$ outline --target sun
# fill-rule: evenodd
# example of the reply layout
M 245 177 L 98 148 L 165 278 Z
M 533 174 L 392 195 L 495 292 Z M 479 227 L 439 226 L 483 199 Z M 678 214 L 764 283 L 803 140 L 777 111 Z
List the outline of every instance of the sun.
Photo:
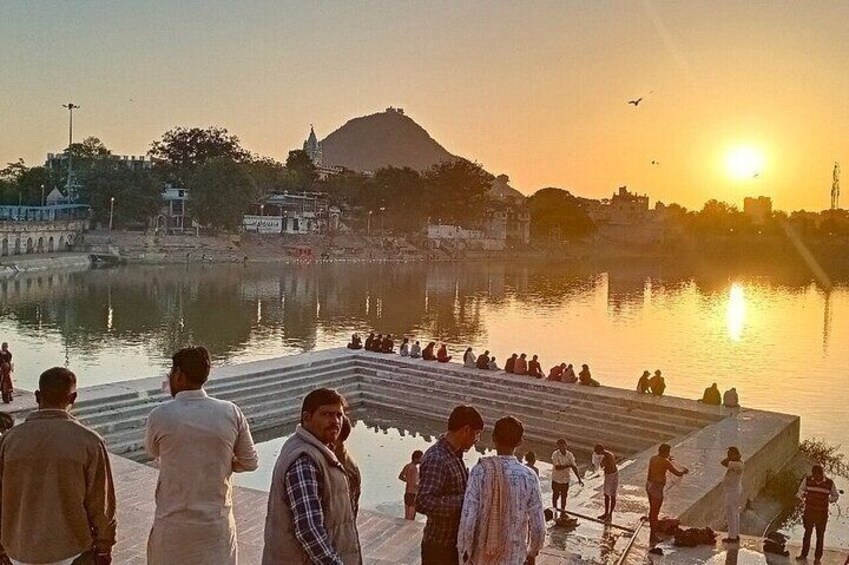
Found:
M 731 148 L 726 154 L 725 163 L 726 169 L 730 177 L 735 180 L 744 180 L 754 178 L 758 176 L 762 170 L 764 165 L 764 157 L 762 151 L 755 146 L 742 145 Z

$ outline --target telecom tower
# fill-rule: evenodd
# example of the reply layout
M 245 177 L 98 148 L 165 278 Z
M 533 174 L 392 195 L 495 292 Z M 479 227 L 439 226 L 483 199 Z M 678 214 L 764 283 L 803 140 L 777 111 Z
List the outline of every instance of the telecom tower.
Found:
M 840 187 L 839 183 L 840 169 L 839 163 L 835 161 L 833 172 L 833 182 L 831 192 L 831 209 L 834 210 L 839 209 L 839 205 Z

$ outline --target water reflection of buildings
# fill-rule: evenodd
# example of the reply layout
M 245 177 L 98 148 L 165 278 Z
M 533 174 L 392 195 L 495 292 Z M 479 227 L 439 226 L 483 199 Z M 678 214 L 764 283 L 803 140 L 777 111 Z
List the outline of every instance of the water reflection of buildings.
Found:
M 118 341 L 143 345 L 152 357 L 163 359 L 187 343 L 205 344 L 218 359 L 230 358 L 261 340 L 272 347 L 279 342 L 281 353 L 343 343 L 350 333 L 373 330 L 442 340 L 458 345 L 486 341 L 485 317 L 500 308 L 560 308 L 571 301 L 583 301 L 606 286 L 608 308 L 618 316 L 644 308 L 651 294 L 686 289 L 722 296 L 729 292 L 727 273 L 700 277 L 621 267 L 598 269 L 588 266 L 564 265 L 518 265 L 503 264 L 325 265 L 244 265 L 135 267 L 77 272 L 28 274 L 0 281 L 0 315 L 24 333 L 43 335 L 45 330 L 57 332 L 71 349 L 91 354 Z M 742 334 L 746 297 L 729 294 L 728 331 L 732 338 Z M 828 348 L 830 304 L 826 294 L 823 327 L 823 348 Z M 807 288 L 811 281 L 799 279 L 789 283 L 797 288 Z

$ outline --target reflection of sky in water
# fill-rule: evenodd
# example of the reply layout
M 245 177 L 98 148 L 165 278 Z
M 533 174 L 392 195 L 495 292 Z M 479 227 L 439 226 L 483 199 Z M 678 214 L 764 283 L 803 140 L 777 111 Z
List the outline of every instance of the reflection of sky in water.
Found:
M 770 277 L 741 274 L 722 264 L 702 265 L 697 272 L 666 267 L 616 265 L 598 269 L 571 265 L 476 264 L 348 265 L 252 265 L 133 267 L 75 273 L 33 274 L 0 281 L 0 340 L 9 341 L 15 357 L 17 386 L 32 389 L 44 367 L 69 364 L 84 385 L 164 374 L 171 353 L 188 342 L 207 345 L 220 365 L 343 345 L 352 332 L 385 331 L 448 342 L 457 356 L 470 344 L 475 350 L 490 349 L 501 365 L 512 352 L 538 354 L 546 370 L 558 362 L 589 363 L 594 377 L 603 383 L 632 389 L 642 370 L 662 369 L 669 394 L 696 398 L 715 380 L 722 390 L 735 385 L 745 405 L 802 415 L 802 437 L 818 436 L 835 443 L 845 443 L 849 426 L 845 413 L 849 368 L 849 289 L 841 282 L 828 295 L 818 289 L 807 274 L 786 273 Z

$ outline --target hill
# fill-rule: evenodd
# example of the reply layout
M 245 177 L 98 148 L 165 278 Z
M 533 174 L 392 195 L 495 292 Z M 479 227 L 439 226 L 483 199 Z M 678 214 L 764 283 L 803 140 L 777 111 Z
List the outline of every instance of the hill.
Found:
M 408 167 L 422 171 L 439 162 L 456 158 L 430 136 L 427 131 L 410 118 L 404 115 L 403 110 L 390 107 L 384 112 L 352 119 L 326 137 L 322 142 L 323 160 L 325 164 L 340 165 L 355 171 L 373 171 L 385 166 Z

